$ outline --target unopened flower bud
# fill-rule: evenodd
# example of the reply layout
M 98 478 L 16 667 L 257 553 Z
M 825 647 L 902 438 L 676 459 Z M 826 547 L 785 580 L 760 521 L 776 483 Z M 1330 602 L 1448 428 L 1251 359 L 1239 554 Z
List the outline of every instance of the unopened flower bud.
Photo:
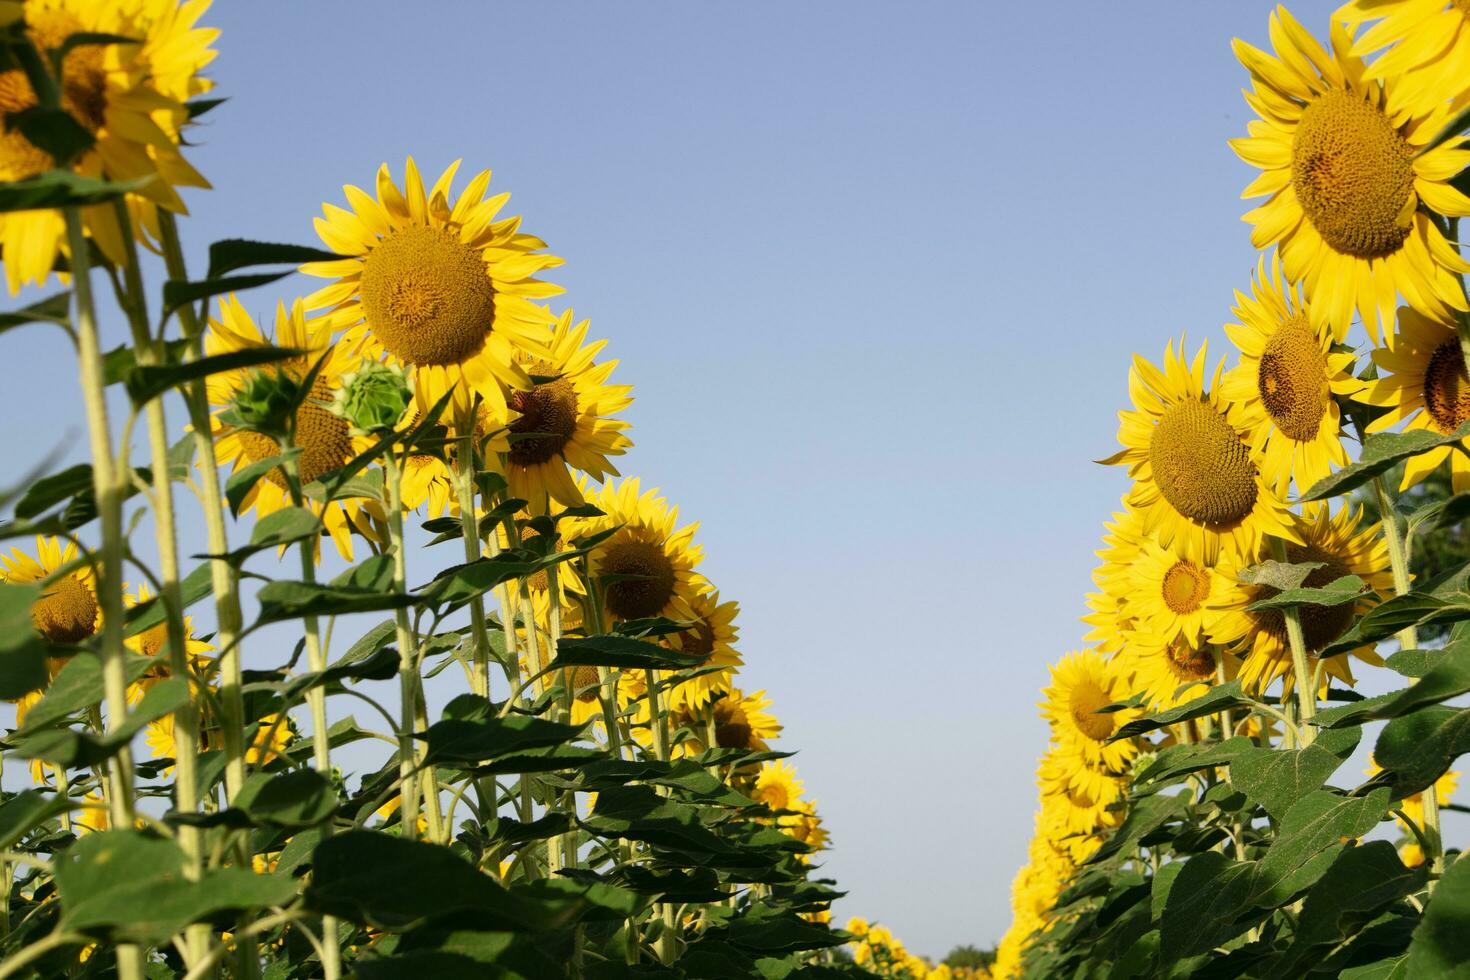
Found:
M 367 361 L 357 370 L 343 375 L 331 406 L 333 413 L 347 420 L 353 435 L 362 435 L 395 428 L 404 416 L 413 398 L 413 386 L 411 380 L 401 367 L 374 361 Z

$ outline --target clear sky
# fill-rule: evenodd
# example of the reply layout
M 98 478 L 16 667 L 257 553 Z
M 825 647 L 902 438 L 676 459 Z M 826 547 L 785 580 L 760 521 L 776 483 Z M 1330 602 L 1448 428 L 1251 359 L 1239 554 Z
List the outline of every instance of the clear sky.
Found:
M 1251 174 L 1225 144 L 1248 120 L 1232 35 L 1265 45 L 1268 3 L 1001 4 L 962 2 L 533 3 L 219 0 L 207 20 L 224 29 L 213 74 L 228 103 L 206 118 L 191 157 L 217 189 L 189 197 L 195 216 L 184 228 L 198 270 L 207 241 L 231 236 L 315 244 L 311 218 L 349 182 L 369 187 L 378 164 L 414 154 L 427 174 L 463 156 L 463 175 L 487 166 L 528 229 L 568 261 L 553 277 L 622 364 L 613 379 L 635 385 L 632 452 L 620 463 L 700 522 L 709 578 L 740 604 L 745 687 L 767 689 L 836 844 L 825 866 L 851 894 L 836 911 L 884 921 L 914 950 L 939 956 L 957 943 L 993 944 L 1009 920 L 1009 885 L 1032 829 L 1034 763 L 1047 735 L 1034 707 L 1050 661 L 1080 644 L 1083 603 L 1101 524 L 1126 488 L 1124 474 L 1089 462 L 1111 454 L 1132 352 L 1155 357 L 1183 331 L 1223 354 L 1232 290 L 1246 286 L 1255 261 L 1238 196 Z M 7 335 L 9 413 L 0 417 L 0 442 L 29 464 L 83 424 L 68 350 L 53 332 Z M 315 284 L 300 277 L 246 298 L 256 313 Z M 1334 0 L 1293 8 L 1321 35 Z

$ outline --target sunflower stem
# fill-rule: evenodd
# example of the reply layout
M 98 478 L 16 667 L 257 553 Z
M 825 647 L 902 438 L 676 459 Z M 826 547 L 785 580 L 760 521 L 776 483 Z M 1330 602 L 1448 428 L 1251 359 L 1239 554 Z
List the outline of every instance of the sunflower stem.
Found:
M 64 208 L 64 217 L 71 256 L 80 383 L 88 422 L 94 494 L 99 514 L 102 540 L 102 566 L 96 582 L 103 620 L 100 654 L 109 733 L 125 724 L 127 711 L 126 650 L 123 641 L 123 538 L 122 515 L 126 486 L 120 481 L 114 457 L 105 394 L 105 377 L 90 279 L 90 255 L 79 208 Z M 133 765 L 131 747 L 125 744 L 107 763 L 109 821 L 112 827 L 122 829 L 134 826 Z M 115 955 L 119 980 L 143 980 L 143 951 L 135 944 L 117 944 Z
M 1398 511 L 1381 477 L 1376 475 L 1373 480 L 1381 521 L 1382 532 L 1388 551 L 1396 595 L 1404 595 L 1410 591 L 1410 578 L 1403 530 L 1399 522 Z M 1402 649 L 1415 649 L 1418 645 L 1417 630 L 1414 625 L 1409 625 L 1397 634 Z
M 325 689 L 319 684 L 309 689 L 306 694 L 311 717 L 314 764 L 319 773 L 331 783 L 332 778 Z M 341 971 L 338 923 L 335 917 L 324 915 L 322 919 L 322 963 L 325 980 L 338 980 Z M 280 442 L 285 461 L 283 465 L 293 505 L 299 508 L 304 507 L 298 459 L 291 451 L 295 446 L 292 425 Z M 309 669 L 319 674 L 327 669 L 325 652 L 322 646 L 318 616 L 313 615 L 304 616 L 305 646 Z M 300 542 L 299 547 L 302 581 L 310 586 L 316 582 L 315 567 L 319 537 L 313 536 Z M 333 829 L 330 821 L 322 825 L 323 837 L 330 836 Z
M 1316 712 L 1316 691 L 1312 673 L 1308 666 L 1308 660 L 1299 607 L 1292 606 L 1283 610 L 1293 667 L 1293 677 L 1300 721 L 1299 737 L 1303 748 L 1311 744 L 1315 737 L 1315 729 L 1310 723 Z M 1288 559 L 1285 543 L 1281 538 L 1271 537 L 1271 546 L 1276 560 L 1285 563 Z
M 464 434 L 459 437 L 455 459 L 456 486 L 463 530 L 465 558 L 468 563 L 479 561 L 482 555 L 476 506 L 473 412 L 466 418 L 458 419 L 457 426 Z M 483 598 L 477 595 L 471 598 L 469 605 L 472 631 L 475 693 L 489 700 L 491 694 L 490 677 L 490 644 Z M 513 630 L 508 623 L 505 629 L 507 650 L 513 646 Z
M 197 758 L 200 739 L 200 717 L 193 690 L 193 675 L 188 655 L 183 606 L 173 489 L 170 468 L 168 431 L 162 394 L 149 400 L 145 409 L 151 455 L 154 517 L 159 560 L 160 595 L 164 610 L 170 674 L 189 683 L 190 697 L 174 714 L 175 784 L 175 806 L 182 813 L 200 812 Z M 161 364 L 160 353 L 150 331 L 138 253 L 131 218 L 121 198 L 113 204 L 121 228 L 127 260 L 124 269 L 125 290 L 118 300 L 129 322 L 137 362 L 141 367 Z M 203 871 L 203 829 L 185 824 L 175 831 L 186 859 L 184 874 L 188 880 L 199 881 Z M 210 926 L 205 922 L 192 925 L 185 932 L 186 961 L 190 965 L 205 957 L 212 942 Z
M 210 560 L 211 583 L 216 615 L 216 644 L 218 648 L 219 718 L 225 762 L 224 773 L 226 801 L 231 804 L 244 785 L 246 774 L 244 736 L 243 678 L 240 642 L 243 623 L 238 584 L 238 572 L 224 557 Z M 196 479 L 205 521 L 209 554 L 219 556 L 227 554 L 229 547 L 205 380 L 201 379 L 183 386 L 195 445 Z M 160 229 L 165 265 L 170 278 L 184 282 L 188 277 L 175 219 L 172 213 L 160 209 Z M 203 331 L 191 305 L 183 304 L 177 312 L 185 339 L 189 341 L 188 359 L 197 360 L 203 357 Z M 245 941 L 253 946 L 253 938 Z
M 417 839 L 419 783 L 414 735 L 416 727 L 417 683 L 417 644 L 410 625 L 407 609 L 400 607 L 395 612 L 395 631 L 399 650 L 400 712 L 399 755 L 400 789 L 400 832 L 403 839 Z M 395 592 L 406 593 L 406 559 L 402 512 L 402 474 L 396 446 L 390 446 L 384 457 L 388 495 L 390 542 L 393 553 Z

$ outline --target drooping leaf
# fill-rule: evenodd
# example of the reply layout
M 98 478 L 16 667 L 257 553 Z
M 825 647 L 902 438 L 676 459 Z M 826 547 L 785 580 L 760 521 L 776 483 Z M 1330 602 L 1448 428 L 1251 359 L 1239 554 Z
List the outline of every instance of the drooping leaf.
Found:
M 285 621 L 313 616 L 319 617 L 405 608 L 413 605 L 416 600 L 412 596 L 387 590 L 283 580 L 277 580 L 264 585 L 256 595 L 261 609 L 256 623 L 262 624 Z
M 1268 907 L 1284 904 L 1323 874 L 1345 841 L 1360 838 L 1369 833 L 1388 812 L 1389 792 L 1381 787 L 1362 797 L 1349 797 L 1325 790 L 1318 790 L 1299 799 L 1284 815 L 1277 834 L 1259 863 L 1251 898 L 1254 904 Z
M 1167 961 L 1204 952 L 1245 931 L 1251 923 L 1240 921 L 1240 916 L 1249 908 L 1256 868 L 1256 863 L 1235 861 L 1217 851 L 1206 851 L 1190 858 L 1171 883 L 1160 922 L 1160 954 Z
M 126 611 L 124 637 L 134 637 L 165 622 L 167 611 L 159 596 L 153 596 Z M 211 567 L 206 563 L 193 569 L 180 584 L 183 609 L 188 608 L 212 593 L 213 584 Z
M 117 728 L 100 735 L 95 735 L 69 728 L 50 728 L 37 731 L 17 741 L 13 752 L 23 758 L 40 759 L 66 767 L 98 765 L 113 756 L 129 742 L 145 725 L 177 710 L 189 701 L 188 683 L 182 678 L 170 677 L 153 684 Z
M 130 181 L 115 182 L 86 177 L 67 169 L 56 169 L 27 179 L 0 183 L 0 212 L 85 207 L 109 202 L 141 188 L 153 178 Z
M 301 356 L 304 352 L 292 349 L 263 345 L 248 347 L 181 363 L 157 365 L 137 365 L 124 377 L 124 383 L 134 404 L 142 405 L 173 387 L 223 372 L 275 363 Z
M 234 549 L 222 557 L 232 565 L 238 568 L 250 557 L 262 551 L 282 548 L 295 542 L 314 538 L 320 535 L 323 525 L 317 514 L 307 508 L 288 506 L 273 511 L 260 519 L 253 527 L 249 544 Z
M 505 718 L 487 718 L 475 721 L 447 718 L 434 723 L 423 733 L 415 735 L 428 743 L 426 764 L 478 764 L 530 749 L 554 748 L 574 742 L 582 732 L 582 726 L 567 725 L 531 717 L 513 715 Z
M 27 789 L 0 803 L 0 850 L 9 850 L 30 831 L 51 818 L 67 811 L 70 806 L 69 800 L 63 796 L 48 795 L 37 790 Z
M 674 670 L 697 667 L 704 663 L 704 658 L 681 653 L 646 641 L 612 634 L 606 634 L 582 638 L 560 638 L 557 647 L 557 656 L 551 667 L 602 666 L 629 669 L 641 668 Z
M 71 295 L 69 291 L 52 295 L 29 305 L 17 311 L 0 313 L 0 333 L 16 327 L 36 322 L 46 322 L 63 325 L 68 324 Z
M 1347 493 L 1388 471 L 1398 462 L 1460 440 L 1470 436 L 1470 422 L 1448 436 L 1426 429 L 1418 429 L 1399 433 L 1391 432 L 1372 435 L 1364 442 L 1358 461 L 1318 481 L 1301 498 L 1302 502 L 1321 500 Z
M 1184 704 L 1157 714 L 1130 722 L 1122 726 L 1113 734 L 1110 741 L 1116 741 L 1147 733 L 1183 721 L 1218 713 L 1223 710 L 1250 704 L 1250 700 L 1243 694 L 1241 684 L 1237 679 L 1223 684 L 1214 686 L 1198 697 Z
M 1417 980 L 1448 980 L 1465 977 L 1470 970 L 1470 860 L 1458 859 L 1445 872 L 1429 901 L 1423 918 L 1415 930 L 1409 950 L 1406 975 Z
M 1317 741 L 1301 750 L 1254 748 L 1241 752 L 1230 764 L 1230 781 L 1252 801 L 1261 805 L 1277 820 L 1281 820 L 1301 798 L 1320 789 L 1352 752 L 1361 737 L 1361 729 L 1351 728 L 1324 732 Z
M 258 823 L 295 828 L 312 826 L 326 821 L 336 810 L 339 802 L 337 793 L 330 781 L 313 769 L 298 769 L 273 775 L 259 774 L 246 783 L 234 803 Z
M 170 315 L 180 307 L 219 295 L 240 292 L 277 281 L 291 274 L 296 270 L 288 270 L 278 272 L 228 276 L 197 281 L 188 281 L 172 279 L 165 282 L 163 289 L 163 311 L 165 316 Z
M 1458 709 L 1436 704 L 1390 720 L 1380 734 L 1374 749 L 1374 759 L 1383 768 L 1395 800 L 1421 791 L 1434 783 L 1459 756 L 1470 750 L 1470 709 Z
M 103 675 L 101 662 L 97 655 L 89 651 L 82 651 L 71 657 L 47 687 L 44 696 L 28 710 L 20 734 L 24 736 L 64 720 L 70 716 L 100 703 L 103 698 Z M 125 677 L 129 686 L 158 665 L 152 658 L 133 656 L 125 660 Z
M 1267 598 L 1260 599 L 1247 606 L 1245 610 L 1254 612 L 1311 606 L 1330 607 L 1354 602 L 1365 592 L 1366 586 L 1362 579 L 1355 575 L 1346 575 L 1320 588 L 1299 587 L 1285 590 Z

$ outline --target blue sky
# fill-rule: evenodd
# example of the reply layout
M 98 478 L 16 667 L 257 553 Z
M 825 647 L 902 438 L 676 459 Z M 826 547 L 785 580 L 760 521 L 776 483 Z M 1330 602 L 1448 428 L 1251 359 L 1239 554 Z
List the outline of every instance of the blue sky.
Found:
M 193 195 L 185 234 L 198 270 L 208 241 L 231 236 L 314 244 L 311 218 L 349 182 L 369 187 L 378 164 L 413 154 L 427 174 L 462 156 L 465 175 L 488 166 L 529 229 L 568 261 L 553 277 L 622 363 L 614 379 L 634 385 L 633 449 L 622 464 L 700 523 L 708 577 L 741 605 L 745 687 L 767 689 L 836 843 L 825 867 L 851 893 L 837 911 L 884 921 L 915 950 L 940 955 L 957 943 L 993 944 L 1009 920 L 1009 884 L 1031 832 L 1033 766 L 1047 735 L 1034 707 L 1050 661 L 1080 644 L 1082 603 L 1101 525 L 1126 488 L 1123 474 L 1089 462 L 1111 453 L 1132 352 L 1155 357 L 1181 332 L 1223 353 L 1232 290 L 1247 286 L 1255 261 L 1238 196 L 1251 175 L 1225 145 L 1248 120 L 1230 37 L 1265 43 L 1268 4 L 739 3 L 501 4 L 318 1 L 310 4 L 218 3 L 207 21 L 224 28 L 213 76 L 230 101 L 207 118 L 191 156 L 217 190 Z M 4 338 L 23 370 L 12 370 L 0 440 L 32 462 L 83 424 L 67 351 L 56 334 L 29 331 Z M 315 285 L 299 277 L 246 299 L 256 313 Z M 1320 35 L 1334 2 L 1293 8 Z

